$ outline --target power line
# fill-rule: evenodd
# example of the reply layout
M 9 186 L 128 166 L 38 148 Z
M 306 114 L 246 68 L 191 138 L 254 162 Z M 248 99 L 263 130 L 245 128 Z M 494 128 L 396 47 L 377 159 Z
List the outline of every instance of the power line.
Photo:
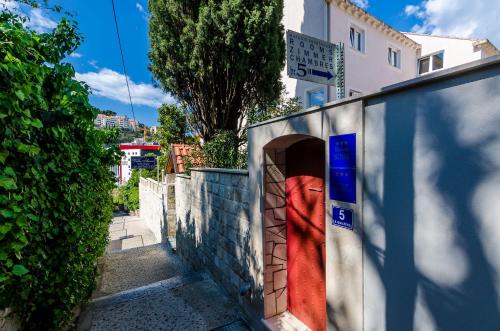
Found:
M 123 69 L 125 76 L 128 93 L 133 119 L 134 117 L 134 123 L 137 123 L 135 116 L 135 114 L 132 100 L 131 96 L 129 83 L 128 76 L 126 69 L 122 45 L 119 30 L 116 13 L 114 0 L 111 0 L 114 19 L 116 30 L 119 47 Z

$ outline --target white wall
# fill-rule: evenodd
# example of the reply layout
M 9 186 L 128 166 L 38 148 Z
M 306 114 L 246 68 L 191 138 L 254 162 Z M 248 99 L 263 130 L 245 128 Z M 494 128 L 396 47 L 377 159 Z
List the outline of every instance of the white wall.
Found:
M 165 242 L 167 231 L 166 225 L 167 209 L 167 196 L 166 184 L 160 183 L 148 178 L 146 179 L 141 177 L 139 185 L 140 209 L 140 217 L 154 234 L 157 243 Z
M 291 30 L 302 33 L 320 39 L 326 40 L 326 3 L 322 0 L 309 1 L 305 0 L 285 0 L 283 23 L 285 30 Z M 324 86 L 317 84 L 290 78 L 287 75 L 286 65 L 282 73 L 282 79 L 289 97 L 298 97 L 304 102 L 305 91 L 309 89 L 313 89 Z
M 134 156 L 141 156 L 141 149 L 127 149 L 125 150 L 121 150 L 124 154 L 121 159 L 121 163 L 120 167 L 121 171 L 121 179 L 123 184 L 127 183 L 130 178 L 132 173 L 131 164 L 131 157 Z
M 347 97 L 350 89 L 365 93 L 377 90 L 383 87 L 416 77 L 417 73 L 417 51 L 401 44 L 400 42 L 395 39 L 391 38 L 363 21 L 350 15 L 335 5 L 331 4 L 331 38 L 333 42 L 343 42 L 345 46 L 346 80 L 346 95 Z M 365 31 L 365 52 L 361 53 L 355 49 L 350 48 L 349 31 L 351 23 L 361 28 Z M 394 68 L 388 62 L 388 47 L 391 45 L 401 50 L 401 68 Z
M 452 330 L 458 331 L 477 330 L 500 330 L 500 230 L 498 219 L 500 212 L 500 133 L 500 57 L 495 66 L 478 68 L 460 76 L 449 77 L 431 84 L 367 100 L 365 110 L 365 179 L 363 216 L 364 238 L 364 330 L 408 330 L 425 331 Z
M 423 56 L 444 50 L 444 69 L 475 61 L 483 58 L 483 51 L 479 50 L 475 50 L 473 44 L 474 40 L 431 36 L 408 33 L 405 35 L 422 45 L 422 56 Z

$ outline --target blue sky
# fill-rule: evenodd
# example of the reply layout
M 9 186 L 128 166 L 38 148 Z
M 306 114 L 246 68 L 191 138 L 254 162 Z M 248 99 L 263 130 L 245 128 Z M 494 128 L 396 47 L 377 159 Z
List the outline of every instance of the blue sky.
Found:
M 53 0 L 49 3 L 62 5 L 64 9 L 73 13 L 85 40 L 74 54 L 67 59 L 76 69 L 77 79 L 85 81 L 95 90 L 90 100 L 96 107 L 113 110 L 118 113 L 132 117 L 126 88 L 112 13 L 111 0 Z M 498 45 L 500 41 L 498 31 L 500 27 L 500 0 L 475 0 L 472 5 L 470 0 L 416 0 L 412 1 L 382 0 L 352 0 L 356 3 L 397 30 L 410 31 L 467 37 L 489 38 Z M 148 29 L 147 0 L 115 0 L 116 8 L 128 74 L 130 81 L 136 119 L 147 125 L 155 125 L 157 117 L 156 108 L 162 103 L 174 103 L 174 99 L 154 86 L 152 76 L 148 69 Z M 46 11 L 25 9 L 7 0 L 0 0 L 0 9 L 2 4 L 24 10 L 31 19 L 33 28 L 40 31 L 46 31 L 55 25 L 56 17 Z

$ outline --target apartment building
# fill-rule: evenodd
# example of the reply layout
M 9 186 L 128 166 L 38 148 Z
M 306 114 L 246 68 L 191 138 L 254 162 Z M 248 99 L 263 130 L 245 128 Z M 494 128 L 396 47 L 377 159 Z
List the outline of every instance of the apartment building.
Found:
M 285 0 L 283 24 L 286 30 L 291 30 L 334 43 L 343 42 L 345 51 L 345 97 L 376 90 L 380 88 L 414 78 L 438 68 L 444 69 L 486 57 L 498 54 L 498 50 L 488 40 L 468 40 L 457 38 L 446 38 L 405 33 L 396 30 L 348 0 L 320 0 L 316 1 L 300 0 Z M 285 69 L 282 76 L 288 97 L 298 97 L 304 108 L 321 105 L 336 99 L 336 91 L 335 87 L 289 78 Z
M 117 115 L 115 116 L 110 116 L 103 114 L 98 114 L 94 122 L 94 126 L 101 128 L 119 128 L 132 130 L 136 130 L 138 126 L 138 122 L 137 121 L 126 116 Z

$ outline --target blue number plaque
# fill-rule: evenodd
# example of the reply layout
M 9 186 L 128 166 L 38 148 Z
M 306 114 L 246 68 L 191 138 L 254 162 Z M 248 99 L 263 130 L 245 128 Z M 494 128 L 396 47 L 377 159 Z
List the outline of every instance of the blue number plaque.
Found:
M 353 211 L 350 209 L 341 208 L 337 207 L 333 207 L 333 225 L 334 225 L 351 230 L 353 230 Z
M 330 184 L 330 199 L 350 203 L 356 203 L 356 134 L 348 134 L 344 135 L 330 136 L 329 143 L 329 154 L 330 158 L 329 162 Z

